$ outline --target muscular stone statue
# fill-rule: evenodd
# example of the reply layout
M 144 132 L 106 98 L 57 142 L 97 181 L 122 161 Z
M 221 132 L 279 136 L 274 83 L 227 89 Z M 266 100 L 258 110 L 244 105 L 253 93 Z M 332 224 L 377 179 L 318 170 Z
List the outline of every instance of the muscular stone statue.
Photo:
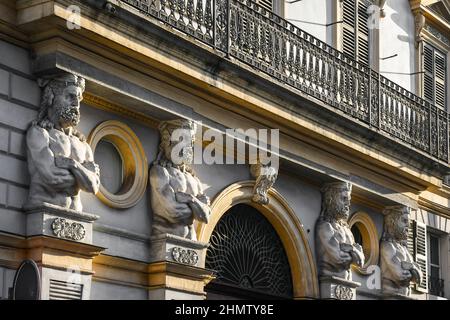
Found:
M 422 273 L 418 264 L 414 262 L 413 258 L 408 251 L 407 247 L 408 227 L 409 221 L 408 217 L 409 213 L 409 208 L 402 206 L 396 206 L 384 209 L 384 231 L 380 246 L 380 263 L 382 278 L 382 289 L 384 294 L 398 294 L 408 296 L 410 295 L 410 281 L 419 284 L 422 278 Z
M 316 247 L 319 271 L 319 276 L 335 276 L 347 280 L 351 280 L 351 276 L 350 265 L 353 263 L 361 267 L 363 266 L 365 260 L 362 248 L 359 244 L 355 243 L 354 238 L 347 222 L 349 215 L 349 211 L 351 195 L 351 184 L 343 182 L 325 184 L 322 189 L 322 210 L 319 218 L 316 223 Z
M 27 132 L 26 139 L 28 163 L 29 172 L 31 177 L 29 197 L 25 208 L 36 207 L 47 203 L 82 212 L 82 207 L 80 196 L 80 190 L 96 194 L 100 185 L 98 165 L 94 163 L 92 150 L 85 140 L 84 136 L 75 129 L 80 120 L 80 103 L 85 86 L 84 79 L 72 74 L 64 74 L 48 80 L 40 80 L 39 84 L 43 89 L 39 114 L 36 121 L 32 123 Z
M 171 234 L 192 240 L 197 240 L 196 233 L 193 225 L 194 219 L 208 224 L 210 213 L 209 199 L 203 192 L 202 184 L 192 171 L 191 166 L 193 159 L 193 146 L 195 139 L 196 126 L 192 121 L 181 119 L 163 122 L 159 127 L 161 138 L 159 154 L 150 171 L 151 198 L 153 213 L 153 235 L 164 234 Z

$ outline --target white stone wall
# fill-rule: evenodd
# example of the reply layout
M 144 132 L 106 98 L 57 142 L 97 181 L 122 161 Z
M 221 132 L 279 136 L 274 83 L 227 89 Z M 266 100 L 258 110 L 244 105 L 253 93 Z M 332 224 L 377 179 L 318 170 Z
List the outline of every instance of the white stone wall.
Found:
M 304 0 L 290 4 L 285 1 L 284 8 L 284 18 L 298 27 L 325 42 L 332 45 L 332 31 L 333 27 L 327 27 L 323 25 L 334 22 L 333 7 L 333 0 Z
M 398 53 L 398 56 L 394 58 L 380 61 L 380 71 L 382 75 L 402 86 L 409 91 L 416 92 L 415 83 L 417 75 L 409 75 L 415 71 L 416 58 L 414 18 L 408 0 L 387 0 L 385 7 L 386 18 L 381 19 L 380 26 L 380 58 L 387 57 Z

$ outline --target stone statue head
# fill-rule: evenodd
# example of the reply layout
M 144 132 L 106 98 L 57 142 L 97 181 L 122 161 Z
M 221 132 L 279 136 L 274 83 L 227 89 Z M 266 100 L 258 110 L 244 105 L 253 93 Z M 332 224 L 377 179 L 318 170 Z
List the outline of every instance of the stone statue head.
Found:
M 398 241 L 406 241 L 408 236 L 409 216 L 410 208 L 403 206 L 394 206 L 386 208 L 384 211 L 383 209 L 384 219 L 384 237 L 386 240 L 390 239 Z
M 160 148 L 161 155 L 167 160 L 178 166 L 189 166 L 192 164 L 194 155 L 194 149 L 195 135 L 197 127 L 194 121 L 186 119 L 176 119 L 178 120 L 165 121 L 160 124 L 159 129 L 161 137 Z
M 322 211 L 321 213 L 322 217 L 330 221 L 340 221 L 342 220 L 346 222 L 349 216 L 352 185 L 351 183 L 343 182 L 338 182 L 334 183 L 328 183 L 324 185 L 321 189 L 322 195 Z
M 37 124 L 47 129 L 50 129 L 55 127 L 65 129 L 70 127 L 74 127 L 80 122 L 80 104 L 85 87 L 85 80 L 77 75 L 66 73 L 50 80 L 40 79 L 38 82 L 43 89 L 43 93 L 41 99 L 40 110 L 37 121 Z

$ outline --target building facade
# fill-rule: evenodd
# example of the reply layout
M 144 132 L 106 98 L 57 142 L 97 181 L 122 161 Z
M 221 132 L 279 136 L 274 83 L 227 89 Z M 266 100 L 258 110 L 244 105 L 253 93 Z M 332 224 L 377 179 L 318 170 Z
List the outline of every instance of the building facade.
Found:
M 0 0 L 0 298 L 81 299 L 321 299 L 446 299 L 450 297 L 450 172 L 449 168 L 450 2 L 446 0 L 308 0 L 298 1 L 242 0 Z M 21 280 L 28 271 L 36 282 L 24 285 Z M 270 149 L 270 164 L 261 156 Z

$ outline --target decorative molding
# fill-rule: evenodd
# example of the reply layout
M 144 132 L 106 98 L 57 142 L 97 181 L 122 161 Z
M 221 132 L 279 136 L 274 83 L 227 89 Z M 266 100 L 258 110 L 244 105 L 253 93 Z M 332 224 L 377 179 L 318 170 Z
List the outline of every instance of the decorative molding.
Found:
M 125 124 L 119 121 L 114 120 L 110 120 L 101 123 L 93 129 L 88 138 L 88 142 L 91 146 L 93 152 L 95 153 L 95 149 L 98 143 L 102 140 L 110 142 L 116 147 L 123 161 L 123 170 L 124 176 L 122 186 L 118 193 L 114 194 L 110 192 L 101 184 L 97 196 L 102 202 L 111 207 L 123 209 L 132 207 L 140 201 L 146 190 L 148 177 L 148 161 L 143 147 L 139 139 L 132 130 Z
M 63 218 L 56 218 L 52 223 L 51 227 L 53 232 L 57 237 L 62 238 L 69 239 L 77 241 L 84 239 L 86 232 L 85 228 L 81 223 L 73 222 L 67 220 Z
M 353 289 L 342 285 L 337 285 L 335 288 L 335 297 L 340 300 L 353 300 Z
M 426 23 L 424 29 L 430 33 L 432 35 L 438 40 L 445 44 L 445 45 L 450 46 L 450 41 L 448 37 L 447 37 L 442 33 L 438 30 L 432 26 L 430 24 Z
M 172 250 L 172 257 L 175 261 L 183 264 L 195 266 L 197 263 L 199 259 L 199 257 L 196 251 L 179 247 L 173 247 Z
M 362 236 L 362 245 L 366 260 L 362 268 L 352 264 L 352 269 L 353 269 L 365 275 L 371 274 L 367 272 L 367 268 L 371 265 L 377 265 L 379 257 L 379 238 L 378 234 L 377 229 L 371 217 L 365 212 L 360 211 L 353 214 L 349 221 L 349 225 L 351 229 L 355 225 L 359 230 Z
M 109 112 L 140 122 L 149 127 L 157 129 L 159 124 L 160 123 L 156 120 L 141 112 L 136 111 L 132 110 L 126 108 L 112 103 L 101 98 L 95 96 L 89 93 L 85 92 L 83 96 L 84 97 L 83 102 L 84 103 L 95 108 Z

